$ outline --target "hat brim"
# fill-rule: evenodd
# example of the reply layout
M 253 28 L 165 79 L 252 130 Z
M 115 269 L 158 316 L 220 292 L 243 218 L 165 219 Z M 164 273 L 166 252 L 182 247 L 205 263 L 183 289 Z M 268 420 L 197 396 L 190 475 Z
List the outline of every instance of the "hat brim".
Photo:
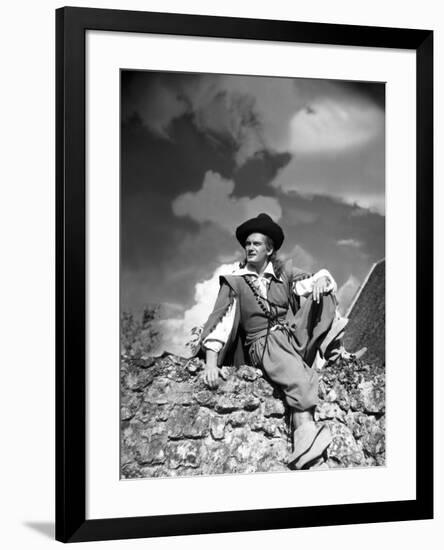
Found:
M 244 248 L 246 239 L 253 233 L 260 233 L 269 237 L 273 242 L 275 250 L 278 250 L 282 245 L 284 238 L 283 232 L 280 226 L 276 223 L 267 215 L 262 214 L 257 217 L 248 220 L 239 226 L 236 230 L 236 238 Z

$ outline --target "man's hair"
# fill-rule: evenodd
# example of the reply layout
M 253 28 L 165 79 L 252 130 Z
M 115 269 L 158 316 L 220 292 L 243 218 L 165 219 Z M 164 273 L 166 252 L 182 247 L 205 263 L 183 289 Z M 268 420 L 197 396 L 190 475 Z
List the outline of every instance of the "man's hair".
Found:
M 268 250 L 273 249 L 272 253 L 269 258 L 269 261 L 272 263 L 275 274 L 278 278 L 280 276 L 283 270 L 284 265 L 282 261 L 278 258 L 277 253 L 275 249 L 273 241 L 268 235 L 264 235 L 265 239 L 265 243 Z M 247 262 L 246 256 L 240 264 L 240 268 L 246 267 Z

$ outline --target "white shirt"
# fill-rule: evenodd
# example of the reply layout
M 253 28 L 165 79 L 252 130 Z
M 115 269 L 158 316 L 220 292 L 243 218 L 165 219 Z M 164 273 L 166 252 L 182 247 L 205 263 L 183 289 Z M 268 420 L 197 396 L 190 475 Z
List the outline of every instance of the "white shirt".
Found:
M 227 341 L 233 326 L 235 314 L 236 302 L 235 298 L 233 302 L 229 307 L 226 313 L 213 330 L 204 340 L 203 344 L 205 348 L 218 352 L 220 351 Z M 293 284 L 293 290 L 297 296 L 305 297 L 312 293 L 315 281 L 321 277 L 325 276 L 328 278 L 327 289 L 328 292 L 337 292 L 337 284 L 327 269 L 321 269 L 312 276 L 297 282 Z M 267 297 L 268 289 L 270 283 L 273 277 L 277 280 L 283 280 L 276 276 L 271 262 L 269 262 L 266 267 L 262 275 L 259 276 L 257 273 L 246 268 L 239 268 L 233 271 L 231 275 L 251 275 L 255 277 L 254 284 L 261 295 L 265 298 Z

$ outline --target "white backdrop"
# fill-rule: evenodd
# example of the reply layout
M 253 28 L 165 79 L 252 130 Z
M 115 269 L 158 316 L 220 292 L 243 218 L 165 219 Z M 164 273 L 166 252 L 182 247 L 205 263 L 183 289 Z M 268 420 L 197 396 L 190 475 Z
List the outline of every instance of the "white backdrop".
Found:
M 3 7 L 1 108 L 2 154 L 1 247 L 3 254 L 1 315 L 2 353 L 2 479 L 0 519 L 2 526 L 0 541 L 5 548 L 46 548 L 53 544 L 54 494 L 54 291 L 54 9 L 62 4 L 47 0 L 36 3 L 25 1 Z M 231 0 L 208 2 L 202 0 L 103 1 L 95 0 L 93 4 L 72 0 L 68 5 L 194 13 L 386 26 L 435 28 L 435 98 L 443 97 L 442 36 L 444 25 L 437 2 L 423 0 L 420 7 L 414 2 L 391 3 L 375 0 L 367 5 L 351 0 L 319 1 L 304 4 L 280 1 L 254 3 Z M 221 548 L 254 545 L 260 549 L 272 545 L 320 547 L 327 544 L 330 550 L 358 546 L 363 549 L 386 547 L 397 542 L 404 550 L 424 545 L 425 539 L 437 541 L 444 532 L 443 474 L 437 469 L 435 486 L 441 488 L 436 497 L 436 520 L 430 521 L 247 533 L 152 539 L 148 543 L 153 548 Z M 442 464 L 444 457 L 442 422 L 444 407 L 437 402 L 436 441 L 436 464 Z M 442 106 L 436 101 L 436 152 L 443 146 Z M 436 245 L 436 281 L 444 279 L 444 257 Z M 106 542 L 117 549 L 147 544 L 147 540 Z M 436 213 L 444 207 L 444 193 L 436 187 Z M 437 157 L 435 178 L 438 183 L 444 175 L 441 159 Z M 444 305 L 442 288 L 436 284 L 436 309 Z M 443 333 L 444 322 L 436 315 L 436 339 Z M 442 387 L 444 376 L 436 369 L 435 387 Z M 436 220 L 437 242 L 443 234 L 443 223 Z M 433 549 L 440 543 L 428 542 Z M 86 543 L 97 546 L 103 543 Z

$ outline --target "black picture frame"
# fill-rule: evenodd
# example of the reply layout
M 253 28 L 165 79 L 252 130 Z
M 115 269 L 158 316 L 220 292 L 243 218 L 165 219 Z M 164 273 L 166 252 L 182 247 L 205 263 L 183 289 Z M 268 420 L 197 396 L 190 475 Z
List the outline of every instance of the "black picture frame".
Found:
M 102 540 L 212 533 L 425 519 L 433 518 L 433 293 L 433 118 L 433 31 L 423 30 L 205 16 L 66 7 L 56 10 L 56 539 L 63 542 Z M 417 343 L 416 372 L 416 415 L 417 429 L 416 452 L 416 496 L 415 500 L 189 514 L 85 520 L 86 477 L 85 472 L 86 431 L 85 398 L 85 351 L 86 327 L 85 248 L 86 238 L 85 215 L 85 38 L 87 30 L 130 32 L 351 46 L 408 49 L 416 51 L 416 80 L 417 200 L 416 327 Z

